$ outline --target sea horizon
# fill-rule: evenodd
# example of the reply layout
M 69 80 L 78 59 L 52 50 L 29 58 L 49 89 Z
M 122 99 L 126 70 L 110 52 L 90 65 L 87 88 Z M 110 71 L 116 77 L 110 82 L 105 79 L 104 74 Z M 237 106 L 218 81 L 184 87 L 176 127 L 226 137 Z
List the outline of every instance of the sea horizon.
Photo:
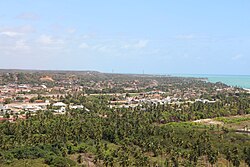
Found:
M 171 74 L 171 76 L 184 77 L 204 78 L 206 78 L 209 80 L 207 81 L 213 83 L 220 82 L 221 82 L 230 86 L 238 87 L 248 89 L 250 89 L 250 75 L 241 75 L 231 74 L 233 75 L 227 74 Z
M 241 88 L 250 89 L 250 75 L 244 74 L 193 74 L 175 73 L 146 73 L 143 75 L 161 75 L 168 76 L 185 77 L 204 78 L 205 78 L 210 82 L 212 83 L 221 82 L 228 85 L 229 86 L 239 87 Z M 74 70 L 75 72 L 94 71 L 104 73 L 110 73 L 111 75 L 111 72 L 102 71 L 98 70 L 92 70 L 94 69 L 88 70 L 84 69 L 59 69 L 55 70 L 51 69 L 3 69 L 5 68 L 1 69 L 0 70 L 8 70 L 33 71 L 31 70 L 38 71 L 65 71 L 65 72 L 69 71 L 73 72 Z M 117 72 L 113 74 L 132 74 L 130 75 L 136 74 L 140 74 L 138 73 L 131 73 L 121 72 Z

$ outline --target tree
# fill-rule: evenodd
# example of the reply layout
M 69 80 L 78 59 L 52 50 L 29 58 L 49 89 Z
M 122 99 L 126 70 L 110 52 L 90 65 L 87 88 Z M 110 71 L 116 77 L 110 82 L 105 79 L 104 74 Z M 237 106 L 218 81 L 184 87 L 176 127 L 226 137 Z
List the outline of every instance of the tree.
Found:
M 12 100 L 11 98 L 7 98 L 5 99 L 4 100 L 4 104 L 9 104 L 13 101 Z
M 231 161 L 232 159 L 232 154 L 230 149 L 228 148 L 227 148 L 225 153 L 227 161 L 228 161 L 228 165 Z
M 245 162 L 249 167 L 250 165 L 250 147 L 246 148 L 244 148 L 244 158 Z
M 237 147 L 234 147 L 232 151 L 232 162 L 234 166 L 239 167 L 240 163 L 239 152 Z
M 209 150 L 208 153 L 208 159 L 209 163 L 213 166 L 218 160 L 218 151 L 213 150 Z
M 77 158 L 77 162 L 81 164 L 82 162 L 82 155 L 80 153 Z

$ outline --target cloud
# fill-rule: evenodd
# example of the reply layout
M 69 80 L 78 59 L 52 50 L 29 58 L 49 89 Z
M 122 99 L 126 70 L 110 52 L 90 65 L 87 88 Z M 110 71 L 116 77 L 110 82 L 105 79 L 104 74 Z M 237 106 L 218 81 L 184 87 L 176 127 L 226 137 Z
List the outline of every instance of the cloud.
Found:
M 189 54 L 185 53 L 184 53 L 182 57 L 188 59 L 186 58 L 190 58 Z
M 30 20 L 35 21 L 40 19 L 40 18 L 37 14 L 33 13 L 22 13 L 17 16 L 15 17 L 18 19 L 26 20 Z
M 23 37 L 19 38 L 5 38 L 0 36 L 0 52 L 3 53 L 8 53 L 10 55 L 20 55 L 18 54 L 22 53 L 26 52 L 25 53 L 29 52 L 31 48 L 28 44 L 28 43 Z
M 67 32 L 71 34 L 75 33 L 76 31 L 76 29 L 74 28 L 71 28 L 67 29 Z
M 230 59 L 234 60 L 238 60 L 242 58 L 244 56 L 240 54 L 236 54 L 238 55 L 235 55 Z
M 113 50 L 113 52 L 117 49 L 112 47 L 114 46 L 106 46 L 104 45 L 102 46 L 97 47 L 97 50 L 101 52 L 112 52 Z
M 127 43 L 122 46 L 122 48 L 129 49 L 127 48 L 132 48 L 139 49 L 144 48 L 148 45 L 149 41 L 150 40 L 140 40 L 135 43 L 131 43 L 133 44 L 130 43 L 130 44 Z
M 13 49 L 26 50 L 30 49 L 31 48 L 27 45 L 25 40 L 18 40 L 17 42 L 16 40 L 15 48 Z
M 138 43 L 135 44 L 134 47 L 139 48 L 145 48 L 147 45 L 149 41 L 147 40 L 139 40 Z
M 80 47 L 78 48 L 87 49 L 91 47 L 86 43 L 82 43 L 78 46 Z
M 37 42 L 43 45 L 51 45 L 62 44 L 65 42 L 61 39 L 58 39 L 54 37 L 47 35 L 41 35 L 38 39 L 37 41 L 39 41 Z
M 24 34 L 18 32 L 12 31 L 4 31 L 0 33 L 2 35 L 4 35 L 10 37 L 14 37 L 19 36 Z
M 186 40 L 192 39 L 196 37 L 192 34 L 188 34 L 186 35 L 180 35 L 176 36 L 177 39 Z
M 23 33 L 32 33 L 36 32 L 35 28 L 33 26 L 29 25 L 24 25 L 19 27 L 18 26 L 18 30 Z
M 0 28 L 0 35 L 2 35 L 10 37 L 14 37 L 21 36 L 26 34 L 35 32 L 35 31 L 34 27 L 33 27 L 29 25 L 22 25 L 24 26 L 12 27 L 4 27 Z

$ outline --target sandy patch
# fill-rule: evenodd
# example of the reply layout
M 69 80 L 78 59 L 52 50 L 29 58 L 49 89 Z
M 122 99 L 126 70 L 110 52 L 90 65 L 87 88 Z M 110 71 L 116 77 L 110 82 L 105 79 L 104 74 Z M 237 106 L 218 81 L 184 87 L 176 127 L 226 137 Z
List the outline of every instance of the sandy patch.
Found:
M 199 123 L 209 124 L 216 125 L 222 125 L 225 123 L 211 119 L 199 119 L 201 120 L 196 120 L 192 122 Z

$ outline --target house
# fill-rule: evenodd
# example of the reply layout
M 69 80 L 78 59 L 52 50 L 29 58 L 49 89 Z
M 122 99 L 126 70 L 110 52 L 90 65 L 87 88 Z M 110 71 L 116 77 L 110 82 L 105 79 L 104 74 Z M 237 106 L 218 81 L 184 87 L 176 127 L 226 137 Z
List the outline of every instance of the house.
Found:
M 54 112 L 61 113 L 65 113 L 66 109 L 65 107 L 61 107 L 60 109 L 56 110 L 54 110 Z
M 72 109 L 83 109 L 85 107 L 82 105 L 70 105 L 69 108 Z
M 59 102 L 55 103 L 51 106 L 56 107 L 64 107 L 68 106 L 64 103 L 62 102 Z
M 195 99 L 195 102 L 210 103 L 214 103 L 217 102 L 213 100 L 211 101 L 207 99 Z
M 36 100 L 33 102 L 38 103 L 44 103 L 44 100 Z
M 8 111 L 8 106 L 1 104 L 0 105 L 0 111 L 6 112 L 7 109 Z
M 47 89 L 47 86 L 46 85 L 42 85 L 40 86 L 44 89 Z
M 70 104 L 69 109 L 83 109 L 88 112 L 90 111 L 90 110 L 82 105 L 71 105 Z
M 21 84 L 23 85 L 18 85 L 18 88 L 23 89 L 27 89 L 28 87 L 29 86 L 25 85 Z

